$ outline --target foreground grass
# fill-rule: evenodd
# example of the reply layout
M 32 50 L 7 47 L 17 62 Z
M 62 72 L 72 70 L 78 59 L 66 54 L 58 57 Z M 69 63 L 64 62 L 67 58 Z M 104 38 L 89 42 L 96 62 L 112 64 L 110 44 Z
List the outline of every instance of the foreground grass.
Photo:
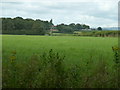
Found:
M 6 79 L 4 81 L 4 88 L 5 87 L 55 87 L 72 87 L 70 88 L 79 87 L 118 87 L 114 80 L 115 80 L 114 73 L 115 70 L 113 69 L 114 63 L 113 58 L 114 60 L 114 55 L 111 47 L 118 44 L 117 38 L 113 38 L 105 37 L 107 38 L 97 37 L 85 37 L 65 36 L 36 36 L 16 35 L 3 35 L 3 62 L 4 68 L 3 73 L 3 78 L 7 78 L 9 79 L 9 75 L 12 75 L 13 82 L 12 80 L 7 84 L 5 82 L 7 82 Z M 53 83 L 53 86 L 49 85 L 47 85 L 54 81 L 52 81 L 47 78 L 50 78 L 54 76 L 48 77 L 51 75 L 45 76 L 43 81 L 41 79 L 39 83 L 41 85 L 34 86 L 35 82 L 31 84 L 25 86 L 24 84 L 19 85 L 18 86 L 14 84 L 16 80 L 14 80 L 16 74 L 13 74 L 16 72 L 12 72 L 15 67 L 11 69 L 10 68 L 10 60 L 9 56 L 10 58 L 15 50 L 15 59 L 18 70 L 17 70 L 19 74 L 19 69 L 21 72 L 20 77 L 21 75 L 21 81 L 24 78 L 28 79 L 28 81 L 37 75 L 35 75 L 28 77 L 30 73 L 34 73 L 37 67 L 34 66 L 40 66 L 40 64 L 32 64 L 33 65 L 30 72 L 27 70 L 28 72 L 26 75 L 24 69 L 27 69 L 29 64 L 30 66 L 30 60 L 31 60 L 35 63 L 39 63 L 40 61 L 35 58 L 37 58 L 42 55 L 43 55 L 44 52 L 48 53 L 51 48 L 55 51 L 53 52 L 59 52 L 60 56 L 60 57 L 65 55 L 64 61 L 60 62 L 64 64 L 65 73 L 66 72 L 63 76 L 65 75 L 65 77 L 60 77 L 64 79 L 58 79 L 58 77 L 57 77 L 52 80 L 58 81 L 62 80 L 61 82 L 66 84 L 60 86 Z M 46 74 L 55 73 L 56 73 L 55 70 L 50 70 L 48 68 L 43 71 L 49 70 L 48 71 L 50 71 Z M 6 72 L 7 74 L 7 69 L 9 70 L 10 69 L 12 74 L 10 74 L 4 75 Z M 40 73 L 43 74 L 41 77 L 46 75 L 44 75 L 45 72 Z M 12 82 L 13 83 L 12 85 L 8 85 L 8 84 Z M 30 58 L 34 56 L 34 55 L 36 56 L 32 59 Z M 44 80 L 47 82 L 42 83 L 41 84 Z M 26 77 L 22 77 L 25 74 Z M 44 83 L 47 86 L 43 86 Z M 49 67 L 49 63 L 47 67 L 51 68 Z M 40 60 L 44 60 L 43 58 Z M 61 64 L 57 64 L 58 66 Z M 24 82 L 20 81 L 23 83 L 26 83 Z M 36 76 L 34 79 L 37 78 Z M 56 70 L 59 71 L 59 70 L 60 69 Z M 38 77 L 40 77 L 39 74 Z M 23 74 L 22 72 L 23 69 Z M 63 73 L 61 70 L 60 71 Z

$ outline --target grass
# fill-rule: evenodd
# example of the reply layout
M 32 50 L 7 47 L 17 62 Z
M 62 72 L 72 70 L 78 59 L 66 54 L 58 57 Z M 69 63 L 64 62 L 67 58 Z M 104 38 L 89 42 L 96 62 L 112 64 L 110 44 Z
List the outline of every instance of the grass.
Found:
M 61 53 L 66 55 L 67 62 L 78 62 L 85 59 L 89 58 L 90 55 L 94 56 L 94 58 L 98 59 L 100 55 L 103 55 L 105 59 L 106 58 L 108 59 L 106 60 L 112 61 L 113 55 L 113 53 L 111 47 L 118 44 L 117 38 L 110 38 L 92 37 L 83 37 L 65 36 L 35 36 L 15 35 L 4 35 L 3 38 L 3 56 L 5 60 L 8 57 L 12 51 L 16 50 L 17 52 L 17 58 L 20 60 L 25 60 L 34 53 L 38 53 L 39 54 L 50 49 L 52 49 L 60 52 Z M 23 56 L 25 57 L 20 57 Z
M 13 52 L 15 51 L 16 52 L 15 57 L 17 62 L 16 62 L 19 68 L 25 65 L 25 63 L 29 63 L 31 56 L 36 55 L 38 56 L 43 55 L 44 52 L 49 52 L 50 49 L 54 50 L 54 52 L 59 52 L 60 57 L 65 55 L 64 64 L 67 74 L 64 74 L 69 77 L 67 78 L 65 78 L 65 82 L 67 82 L 66 87 L 73 87 L 71 88 L 78 87 L 118 87 L 114 85 L 114 80 L 111 80 L 113 78 L 113 71 L 112 67 L 114 64 L 114 54 L 112 50 L 112 46 L 117 45 L 118 45 L 118 38 L 110 37 L 86 37 L 66 36 L 39 36 L 21 35 L 4 35 L 2 36 L 3 40 L 2 42 L 3 48 L 2 52 L 3 56 L 3 66 L 5 69 L 9 65 L 8 60 L 9 62 L 9 57 L 11 57 Z M 101 75 L 104 75 L 105 77 L 104 79 Z M 108 71 L 109 75 L 107 77 L 107 73 Z M 110 80 L 109 83 L 108 84 L 107 80 Z M 55 87 L 55 85 L 51 86 L 49 87 Z M 75 76 L 73 75 L 73 73 L 78 76 Z M 33 69 L 34 70 L 29 72 L 31 72 L 36 71 Z M 41 73 L 44 75 L 45 72 Z M 50 77 L 54 76 L 54 75 L 49 74 L 52 76 Z M 107 83 L 103 85 L 102 83 Z M 80 72 L 78 75 L 77 72 Z M 107 67 L 107 72 L 106 70 Z M 52 80 L 47 80 L 50 81 Z M 94 82 L 91 81 L 93 80 Z M 48 87 L 50 86 L 45 86 Z

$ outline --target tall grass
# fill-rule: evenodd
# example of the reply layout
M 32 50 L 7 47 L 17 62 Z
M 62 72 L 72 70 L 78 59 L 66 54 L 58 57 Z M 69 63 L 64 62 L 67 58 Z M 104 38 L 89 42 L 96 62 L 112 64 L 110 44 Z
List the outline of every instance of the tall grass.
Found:
M 116 76 L 113 76 L 112 77 L 111 72 L 109 72 L 107 63 L 103 58 L 99 58 L 98 62 L 95 65 L 96 68 L 91 68 L 92 64 L 90 60 L 90 58 L 86 63 L 85 68 L 82 67 L 77 65 L 73 65 L 68 68 L 65 68 L 64 59 L 65 61 L 65 56 L 61 56 L 58 52 L 56 52 L 51 49 L 50 48 L 49 52 L 46 52 L 41 55 L 37 55 L 35 54 L 31 56 L 29 62 L 27 62 L 21 66 L 17 64 L 16 51 L 14 52 L 12 52 L 10 59 L 7 64 L 9 65 L 7 67 L 3 67 L 3 88 L 119 88 L 118 84 L 120 83 L 115 79 L 117 79 Z M 116 73 L 115 71 L 113 74 Z
M 118 84 L 118 76 L 116 75 L 115 62 L 115 54 L 112 50 L 112 46 L 117 44 L 117 38 L 103 38 L 95 37 L 97 38 L 89 37 L 74 37 L 68 36 L 64 37 L 64 36 L 60 37 L 56 36 L 52 37 L 48 36 L 19 36 L 15 35 L 15 36 L 8 35 L 8 36 L 4 35 L 3 38 L 3 87 L 5 88 L 9 88 L 13 87 L 18 88 L 107 88 L 115 88 L 119 87 Z

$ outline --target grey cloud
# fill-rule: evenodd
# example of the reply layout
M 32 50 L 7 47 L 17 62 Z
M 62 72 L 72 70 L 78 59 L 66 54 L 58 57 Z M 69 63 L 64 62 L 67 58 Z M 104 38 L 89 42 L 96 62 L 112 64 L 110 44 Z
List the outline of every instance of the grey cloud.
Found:
M 99 3 L 95 2 L 26 2 L 22 1 L 24 2 L 3 2 L 2 8 L 3 14 L 2 16 L 9 16 L 14 17 L 19 15 L 23 17 L 39 18 L 45 20 L 53 18 L 55 23 L 56 24 L 64 22 L 65 23 L 73 22 L 77 23 L 78 22 L 92 24 L 92 26 L 96 26 L 101 24 L 107 24 L 108 22 L 109 21 L 115 23 L 117 19 L 117 7 L 114 5 L 112 6 L 113 8 L 109 10 L 104 10 L 100 9 L 100 7 Z M 82 15 L 87 15 L 88 17 L 88 20 L 86 20 L 87 19 L 79 17 Z M 90 16 L 96 17 L 92 19 L 93 21 L 90 21 L 91 19 L 89 21 L 89 17 L 92 17 Z M 102 21 L 94 21 L 95 20 L 96 20 L 95 18 L 100 18 L 98 19 Z

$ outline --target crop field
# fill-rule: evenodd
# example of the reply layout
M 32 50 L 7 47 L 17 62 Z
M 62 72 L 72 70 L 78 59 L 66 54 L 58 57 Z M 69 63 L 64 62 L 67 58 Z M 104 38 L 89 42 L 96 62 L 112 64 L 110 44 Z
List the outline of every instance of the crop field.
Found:
M 114 59 L 115 59 L 113 50 L 112 49 L 113 46 L 118 46 L 118 38 L 116 37 L 91 37 L 69 36 L 43 36 L 35 35 L 37 36 L 31 35 L 33 36 L 27 35 L 2 35 L 2 48 L 3 80 L 3 87 L 14 87 L 21 88 L 19 87 L 32 88 L 62 88 L 103 88 L 107 87 L 110 88 L 110 87 L 114 88 L 118 87 L 118 84 L 117 77 L 115 74 L 115 67 L 114 69 L 115 64 Z M 41 60 L 47 60 L 42 62 L 47 62 L 47 65 L 41 63 Z M 58 60 L 58 63 L 56 64 L 56 60 Z M 54 64 L 57 65 L 58 66 L 54 66 Z M 52 63 L 51 65 L 48 63 Z M 41 66 L 46 66 L 44 67 Z

